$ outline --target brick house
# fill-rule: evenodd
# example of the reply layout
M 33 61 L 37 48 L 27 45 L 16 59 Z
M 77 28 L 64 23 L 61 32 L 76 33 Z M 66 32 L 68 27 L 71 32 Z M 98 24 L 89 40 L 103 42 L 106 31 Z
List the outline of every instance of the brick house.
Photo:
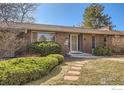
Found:
M 19 28 L 23 29 L 26 34 L 26 38 L 28 42 L 26 43 L 29 44 L 38 41 L 49 40 L 53 40 L 61 44 L 63 49 L 63 53 L 65 54 L 72 53 L 82 52 L 83 53 L 92 53 L 92 49 L 96 47 L 103 46 L 105 45 L 112 48 L 113 49 L 115 53 L 119 53 L 123 51 L 124 51 L 124 33 L 121 31 L 111 31 L 107 28 L 99 29 L 91 29 L 87 28 L 71 27 L 62 26 L 50 25 L 39 24 L 19 23 L 9 23 L 11 24 L 7 25 L 7 28 Z M 5 27 L 5 24 L 1 24 L 0 26 L 3 27 Z

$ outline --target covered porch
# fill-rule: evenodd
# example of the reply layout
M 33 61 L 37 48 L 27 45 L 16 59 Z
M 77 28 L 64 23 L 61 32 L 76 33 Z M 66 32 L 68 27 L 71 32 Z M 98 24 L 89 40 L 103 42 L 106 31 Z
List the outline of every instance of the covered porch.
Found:
M 92 56 L 92 46 L 96 45 L 95 44 L 95 38 L 92 42 L 92 38 L 88 38 L 88 36 L 86 39 L 86 35 L 82 34 L 70 34 L 69 43 L 70 41 L 69 46 L 70 50 L 68 54 L 73 57 L 81 57 Z

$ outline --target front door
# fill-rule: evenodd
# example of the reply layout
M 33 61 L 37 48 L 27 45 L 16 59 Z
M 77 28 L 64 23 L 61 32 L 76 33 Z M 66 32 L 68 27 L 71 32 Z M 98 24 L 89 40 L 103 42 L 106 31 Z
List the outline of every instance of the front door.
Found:
M 70 50 L 73 51 L 78 51 L 78 34 L 71 34 L 70 37 Z

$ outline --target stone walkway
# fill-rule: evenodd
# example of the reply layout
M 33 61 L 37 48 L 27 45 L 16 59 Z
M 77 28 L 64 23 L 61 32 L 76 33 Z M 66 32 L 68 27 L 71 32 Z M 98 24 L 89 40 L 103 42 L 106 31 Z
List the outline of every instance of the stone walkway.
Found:
M 81 70 L 84 64 L 88 62 L 89 61 L 83 61 L 79 62 L 76 62 L 71 65 L 70 68 L 65 75 L 64 78 L 65 81 L 77 81 L 79 79 L 81 72 Z

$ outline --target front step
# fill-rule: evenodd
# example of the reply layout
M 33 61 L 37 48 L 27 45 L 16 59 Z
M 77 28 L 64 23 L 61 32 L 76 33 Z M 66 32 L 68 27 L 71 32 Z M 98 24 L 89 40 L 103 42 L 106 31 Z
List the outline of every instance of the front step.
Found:
M 69 54 L 82 54 L 82 52 L 80 51 L 70 51 Z
M 72 51 L 68 53 L 70 54 L 69 55 L 72 57 L 79 58 L 94 58 L 96 57 L 92 55 L 92 54 L 80 52 L 81 51 L 74 51 L 76 52 Z

